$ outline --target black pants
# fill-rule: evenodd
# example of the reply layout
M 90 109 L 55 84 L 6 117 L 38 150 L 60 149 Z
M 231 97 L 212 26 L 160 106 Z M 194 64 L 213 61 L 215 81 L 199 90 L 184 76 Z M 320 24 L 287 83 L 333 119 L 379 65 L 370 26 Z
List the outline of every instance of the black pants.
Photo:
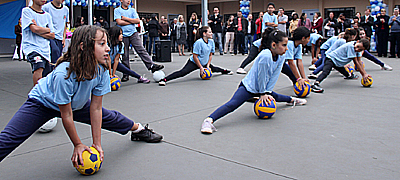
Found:
M 168 81 L 178 78 L 183 77 L 187 75 L 195 70 L 199 69 L 199 67 L 193 62 L 189 59 L 185 65 L 184 65 L 182 69 L 174 72 L 166 77 L 167 82 Z M 211 63 L 210 65 L 211 71 L 214 72 L 225 72 L 227 71 L 219 67 L 213 66 Z
M 252 45 L 250 49 L 250 53 L 249 54 L 243 62 L 241 63 L 240 68 L 244 68 L 254 60 L 259 53 L 259 48 L 255 47 L 257 46 Z
M 243 32 L 237 32 L 235 38 L 236 46 L 235 44 L 236 48 L 234 48 L 234 54 L 237 54 L 237 50 L 239 50 L 239 54 L 240 53 L 244 54 L 244 40 L 245 36 Z
M 330 58 L 326 57 L 325 60 L 322 73 L 317 77 L 316 81 L 317 81 L 321 83 L 330 73 L 332 69 L 332 67 L 334 68 L 346 77 L 349 77 L 350 75 L 346 70 L 344 67 L 340 67 L 336 66 L 332 60 Z
M 377 48 L 378 56 L 381 57 L 382 55 L 386 57 L 387 56 L 388 42 L 388 33 L 384 31 L 379 31 L 377 34 Z
M 391 35 L 391 42 L 390 40 L 391 44 L 390 49 L 391 56 L 395 56 L 397 51 L 397 56 L 400 57 L 400 32 L 392 32 Z M 397 49 L 396 47 L 397 44 Z

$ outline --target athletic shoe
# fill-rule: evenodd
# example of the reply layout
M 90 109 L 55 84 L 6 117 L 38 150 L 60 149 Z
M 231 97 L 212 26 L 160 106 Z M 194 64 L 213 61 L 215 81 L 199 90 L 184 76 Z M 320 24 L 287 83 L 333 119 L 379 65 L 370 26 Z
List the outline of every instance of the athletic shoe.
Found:
M 343 78 L 348 80 L 352 79 L 358 79 L 359 77 L 359 76 L 353 73 L 348 77 Z
M 166 80 L 165 79 L 160 81 L 159 82 L 159 86 L 166 86 Z
M 207 118 L 202 124 L 201 131 L 201 133 L 206 134 L 211 134 L 214 132 L 212 131 L 217 131 L 217 130 L 212 123 L 212 119 L 211 118 Z
M 311 91 L 317 93 L 323 93 L 324 89 L 323 88 L 318 85 L 320 84 L 315 84 L 311 86 L 313 87 L 312 88 Z
M 238 74 L 247 74 L 247 72 L 242 68 L 238 68 L 236 72 Z
M 384 70 L 391 71 L 393 70 L 393 68 L 386 64 L 384 64 L 384 66 L 380 69 Z
M 315 70 L 316 68 L 315 64 L 311 64 L 313 65 L 309 66 L 309 70 Z
M 221 55 L 223 56 L 224 55 L 221 51 L 220 54 Z
M 311 73 L 311 74 L 308 75 L 308 78 L 311 79 L 317 79 L 317 75 L 315 75 Z
M 233 75 L 233 72 L 229 70 L 226 69 L 222 72 L 220 73 L 228 75 Z
M 140 83 L 146 83 L 146 84 L 150 83 L 150 80 L 149 80 L 143 76 L 141 76 L 138 80 L 137 82 Z
M 307 100 L 294 97 L 292 97 L 293 101 L 294 102 L 290 102 L 285 105 L 291 106 L 300 105 L 305 105 L 307 102 Z
M 137 133 L 131 133 L 131 140 L 134 141 L 144 141 L 149 143 L 153 143 L 160 142 L 162 140 L 163 136 L 154 132 L 153 131 L 153 130 L 148 128 L 148 124 L 146 124 L 146 125 L 143 130 L 142 130 Z
M 124 82 L 129 81 L 129 76 L 128 75 L 124 75 L 121 79 L 121 82 Z
M 165 67 L 163 65 L 153 64 L 151 68 L 152 73 L 154 73 L 154 72 L 162 69 Z

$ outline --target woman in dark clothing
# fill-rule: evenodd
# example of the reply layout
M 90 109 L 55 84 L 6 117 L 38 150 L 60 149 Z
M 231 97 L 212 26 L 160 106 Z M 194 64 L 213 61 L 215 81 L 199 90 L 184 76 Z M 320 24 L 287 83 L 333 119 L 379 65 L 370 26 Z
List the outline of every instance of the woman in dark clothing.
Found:
M 110 28 L 109 23 L 108 22 L 104 20 L 102 16 L 99 17 L 99 22 L 102 28 L 103 28 L 107 30 L 111 29 Z
M 178 17 L 177 30 L 176 28 L 177 36 L 177 41 L 179 54 L 180 56 L 185 55 L 184 52 L 184 47 L 186 43 L 187 38 L 186 23 L 184 21 L 183 15 L 179 15 Z
M 150 22 L 148 24 L 149 31 L 149 35 L 150 39 L 149 38 L 148 52 L 150 56 L 152 51 L 154 55 L 155 53 L 155 41 L 159 41 L 159 36 L 160 30 L 161 28 L 159 23 L 157 19 L 157 15 L 152 13 Z M 152 50 L 153 47 L 153 52 Z
M 22 52 L 22 56 L 23 56 L 21 59 L 21 46 L 22 34 L 21 19 L 20 17 L 18 25 L 15 25 L 15 29 L 16 39 L 17 48 L 18 60 L 21 61 L 22 59 L 25 60 L 25 57 Z
M 188 23 L 188 47 L 189 45 L 188 49 L 190 52 L 192 48 L 194 43 L 194 37 L 198 29 L 200 24 L 200 20 L 198 18 L 196 13 L 194 11 L 191 16 L 191 18 Z

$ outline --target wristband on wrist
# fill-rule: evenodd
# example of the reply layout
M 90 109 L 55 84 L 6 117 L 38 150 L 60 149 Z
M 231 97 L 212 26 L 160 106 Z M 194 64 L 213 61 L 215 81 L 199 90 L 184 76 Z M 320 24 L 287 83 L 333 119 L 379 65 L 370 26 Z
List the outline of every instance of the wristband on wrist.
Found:
M 299 77 L 296 81 L 298 81 L 303 78 Z

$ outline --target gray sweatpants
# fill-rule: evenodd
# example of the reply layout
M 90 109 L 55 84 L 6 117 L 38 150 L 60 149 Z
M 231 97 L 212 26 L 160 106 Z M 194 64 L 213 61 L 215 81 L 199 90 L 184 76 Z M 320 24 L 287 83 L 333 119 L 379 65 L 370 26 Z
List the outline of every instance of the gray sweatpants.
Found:
M 153 64 L 153 62 L 150 56 L 147 52 L 143 46 L 143 44 L 139 36 L 139 33 L 135 32 L 137 33 L 135 33 L 128 37 L 123 37 L 124 49 L 123 59 L 122 62 L 126 67 L 130 69 L 129 54 L 129 46 L 132 45 L 135 50 L 142 60 L 148 70 L 150 70 Z

